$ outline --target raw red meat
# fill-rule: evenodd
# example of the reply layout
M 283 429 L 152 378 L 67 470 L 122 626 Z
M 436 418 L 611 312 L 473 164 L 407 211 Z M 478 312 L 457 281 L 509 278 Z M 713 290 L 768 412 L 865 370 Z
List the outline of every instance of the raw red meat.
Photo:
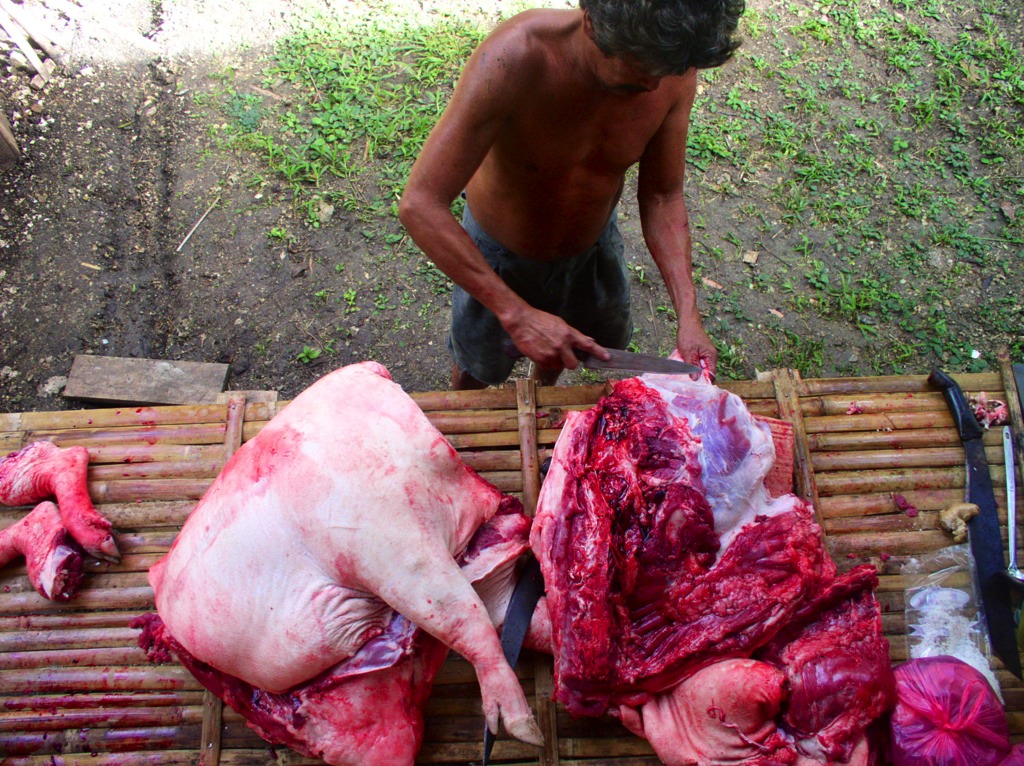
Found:
M 895 702 L 895 681 L 890 664 L 888 643 L 883 637 L 880 608 L 871 591 L 877 584 L 877 574 L 873 566 L 863 565 L 837 577 L 835 581 L 802 604 L 791 620 L 757 656 L 784 671 L 789 694 L 782 722 L 785 731 L 795 739 L 799 751 L 828 763 L 849 761 L 863 733 L 873 721 L 892 709 Z
M 811 507 L 790 494 L 772 500 L 763 485 L 773 463 L 771 431 L 751 417 L 739 398 L 705 384 L 658 376 L 621 381 L 592 411 L 571 414 L 558 441 L 530 537 L 545 576 L 553 632 L 556 696 L 574 714 L 600 715 L 611 709 L 643 731 L 648 720 L 679 721 L 678 684 L 702 677 L 700 669 L 731 657 L 763 656 L 784 674 L 793 693 L 784 699 L 778 723 L 789 744 L 763 763 L 867 754 L 863 730 L 892 703 L 892 680 L 876 602 L 870 592 L 875 576 L 870 567 L 836 580 L 836 569 L 823 546 Z M 657 727 L 661 758 L 677 763 L 670 724 Z M 850 631 L 851 645 L 814 653 L 839 631 Z M 703 676 L 702 694 L 730 694 L 718 685 L 724 675 Z M 821 670 L 837 674 L 833 683 L 814 685 L 805 674 Z M 750 689 L 763 689 L 761 665 L 749 677 Z M 678 731 L 678 748 L 693 750 L 692 735 Z
M 455 451 L 381 365 L 369 362 L 335 370 L 302 393 L 233 456 L 187 521 L 169 554 L 149 571 L 158 610 L 169 634 L 193 658 L 268 693 L 288 693 L 354 656 L 373 639 L 385 633 L 397 612 L 469 660 L 476 670 L 488 725 L 495 730 L 500 716 L 511 735 L 539 744 L 540 735 L 515 675 L 504 659 L 494 625 L 508 596 L 514 559 L 526 548 L 525 537 L 504 547 L 496 576 L 506 582 L 485 605 L 471 584 L 473 566 L 490 572 L 488 557 L 467 559 L 465 572 L 456 562 L 482 524 L 517 501 L 504 496 L 463 464 Z M 341 704 L 325 726 L 333 733 L 349 725 Z M 329 734 L 307 728 L 308 748 L 319 749 Z M 524 525 L 529 521 L 518 512 L 510 515 Z

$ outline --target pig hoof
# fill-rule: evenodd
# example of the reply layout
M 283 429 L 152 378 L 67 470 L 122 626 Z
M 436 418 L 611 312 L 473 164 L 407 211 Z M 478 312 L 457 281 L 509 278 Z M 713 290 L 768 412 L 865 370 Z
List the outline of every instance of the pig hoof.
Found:
M 108 561 L 112 563 L 119 563 L 121 560 L 121 555 L 114 539 L 112 535 L 108 535 L 97 546 L 90 548 L 86 548 L 87 552 L 96 558 Z
M 540 747 L 544 744 L 543 734 L 532 716 L 528 717 L 505 721 L 505 725 L 506 729 L 511 736 L 526 743 Z

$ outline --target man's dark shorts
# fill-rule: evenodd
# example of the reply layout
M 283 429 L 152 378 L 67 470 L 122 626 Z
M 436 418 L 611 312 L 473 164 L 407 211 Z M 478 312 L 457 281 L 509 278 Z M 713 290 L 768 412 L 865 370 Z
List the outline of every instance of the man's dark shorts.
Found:
M 597 243 L 581 255 L 554 261 L 534 261 L 516 256 L 481 229 L 466 206 L 462 223 L 488 263 L 509 287 L 532 306 L 560 317 L 570 325 L 605 347 L 623 349 L 628 343 L 632 330 L 630 311 L 630 285 L 623 255 L 624 245 L 613 214 Z M 485 383 L 497 386 L 509 377 L 515 363 L 509 336 L 493 313 L 456 285 L 453 291 L 451 332 L 447 343 L 459 368 Z

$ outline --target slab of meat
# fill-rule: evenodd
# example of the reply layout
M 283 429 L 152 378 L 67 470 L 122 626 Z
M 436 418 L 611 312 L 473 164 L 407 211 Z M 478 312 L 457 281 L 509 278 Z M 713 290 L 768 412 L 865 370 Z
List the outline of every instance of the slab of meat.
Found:
M 499 640 L 487 608 L 456 561 L 482 524 L 513 501 L 462 464 L 455 451 L 381 366 L 368 361 L 330 373 L 297 397 L 256 436 L 235 453 L 186 522 L 169 554 L 149 571 L 158 612 L 169 635 L 194 659 L 270 694 L 290 692 L 350 658 L 390 626 L 396 612 L 469 660 L 477 672 L 487 724 L 495 730 L 500 716 L 510 734 L 537 744 L 541 738 L 515 675 L 502 656 Z M 346 725 L 337 715 L 331 725 Z
M 168 631 L 158 615 L 146 615 L 132 622 L 132 626 L 144 629 L 139 641 L 153 660 L 165 662 L 175 656 L 206 687 L 246 718 L 248 725 L 270 742 L 287 746 L 307 756 L 322 758 L 332 764 L 373 764 L 377 766 L 402 766 L 413 762 L 424 734 L 422 710 L 431 690 L 433 679 L 448 654 L 448 647 L 397 613 L 383 632 L 363 645 L 355 654 L 308 681 L 281 693 L 269 692 L 219 670 L 193 656 Z M 471 581 L 492 613 L 503 616 L 514 584 L 515 563 L 528 548 L 529 518 L 522 514 L 517 503 L 505 502 L 474 536 L 466 552 L 458 558 L 463 574 Z
M 784 670 L 789 694 L 781 725 L 795 739 L 798 751 L 825 763 L 849 763 L 864 733 L 872 723 L 894 707 L 896 699 L 895 677 L 890 664 L 888 644 L 883 635 L 879 605 L 873 595 L 878 575 L 871 565 L 863 565 L 841 575 L 803 604 L 788 624 L 755 656 Z
M 555 657 L 555 695 L 576 715 L 600 715 L 610 710 L 641 732 L 659 732 L 652 741 L 668 763 L 736 763 L 720 756 L 679 761 L 673 753 L 699 751 L 680 704 L 750 689 L 752 710 L 741 716 L 739 702 L 726 729 L 760 731 L 776 755 L 749 763 L 792 763 L 865 754 L 864 729 L 892 704 L 892 678 L 877 605 L 871 593 L 875 573 L 870 569 L 836 580 L 836 569 L 823 546 L 812 508 L 791 494 L 772 499 L 763 486 L 773 463 L 770 428 L 755 421 L 738 398 L 706 384 L 660 376 L 621 381 L 592 411 L 570 414 L 554 451 L 552 465 L 542 490 L 531 539 L 545 575 Z M 702 671 L 730 658 L 760 658 L 739 677 Z M 753 724 L 775 705 L 770 678 L 786 679 L 776 721 Z M 834 683 L 811 685 L 813 672 L 835 673 Z M 834 651 L 825 645 L 838 634 L 844 639 Z M 788 640 L 773 643 L 784 629 Z M 774 725 L 784 734 L 773 740 Z

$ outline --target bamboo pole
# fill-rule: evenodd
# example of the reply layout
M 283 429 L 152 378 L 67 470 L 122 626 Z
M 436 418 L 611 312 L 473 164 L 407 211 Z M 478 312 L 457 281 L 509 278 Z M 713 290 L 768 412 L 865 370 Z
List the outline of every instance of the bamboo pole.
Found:
M 41 59 L 21 32 L 21 28 L 7 12 L 5 8 L 0 7 L 0 26 L 10 39 L 25 57 L 41 79 L 43 84 L 49 81 L 54 64 L 48 67 Z
M 138 614 L 123 613 L 123 624 L 103 624 L 93 627 L 72 623 L 66 628 L 61 627 L 33 630 L 26 629 L 0 632 L 0 652 L 7 654 L 47 651 L 57 649 L 73 653 L 83 651 L 131 646 L 137 644 L 138 630 L 128 627 L 128 622 Z
M 48 440 L 61 447 L 82 446 L 87 448 L 129 443 L 154 445 L 161 444 L 218 444 L 223 442 L 225 427 L 223 423 L 196 424 L 157 426 L 129 426 L 113 429 L 43 430 L 26 432 L 21 439 L 23 446 L 33 441 Z
M 927 375 L 914 376 L 901 375 L 897 376 L 877 376 L 858 378 L 830 378 L 808 379 L 801 382 L 800 396 L 816 396 L 842 394 L 862 395 L 869 393 L 928 392 L 935 391 L 928 382 Z M 952 376 L 965 392 L 988 391 L 1001 390 L 1001 381 L 998 373 L 979 373 L 975 374 L 958 374 Z
M 87 447 L 91 465 L 114 464 L 141 464 L 171 462 L 181 462 L 224 461 L 224 454 L 222 445 L 168 444 L 153 445 L 145 444 L 122 444 L 118 445 Z
M 41 29 L 13 3 L 8 0 L 0 0 L 0 9 L 8 14 L 26 33 L 31 40 L 56 64 L 61 63 L 63 57 L 62 53 L 52 41 L 48 30 Z
M 800 410 L 798 392 L 800 381 L 799 373 L 792 370 L 773 370 L 772 379 L 781 419 L 791 422 L 794 429 L 794 467 L 796 494 L 811 503 L 820 522 L 818 507 L 818 489 L 810 458 L 810 451 L 807 438 L 806 422 Z
M 819 503 L 822 517 L 826 519 L 873 515 L 900 512 L 893 498 L 892 491 L 863 494 L 838 495 L 831 497 L 822 497 Z M 940 510 L 964 499 L 964 489 L 962 485 L 947 489 L 908 489 L 898 492 L 911 504 L 920 510 Z M 996 493 L 997 501 L 1001 497 L 1005 504 L 1005 491 L 1001 490 Z
M 537 447 L 537 393 L 535 381 L 529 378 L 516 380 L 518 430 L 520 443 L 521 471 L 521 478 L 524 497 L 524 509 L 531 518 L 535 513 L 540 487 L 539 459 Z
M 153 501 L 171 501 L 184 499 L 199 500 L 214 480 L 210 478 L 190 478 L 132 479 L 113 481 L 96 481 L 89 486 L 90 495 L 96 504 Z
M 61 709 L 51 712 L 46 716 L 40 716 L 36 713 L 0 713 L 0 735 L 12 732 L 53 732 L 71 729 L 92 728 L 109 729 L 173 726 L 201 723 L 202 717 L 202 707 L 198 705 L 185 706 L 146 708 L 125 708 L 118 706 L 84 710 L 73 710 Z
M 479 472 L 480 476 L 504 493 L 524 492 L 523 477 L 521 471 L 517 470 L 511 471 L 487 471 Z
M 207 689 L 204 695 L 202 710 L 202 722 L 200 748 L 200 763 L 204 766 L 219 766 L 222 743 L 223 701 Z M 224 461 L 228 461 L 242 444 L 246 399 L 244 394 L 232 393 L 228 400 L 227 427 L 225 432 L 224 451 Z M 220 615 L 211 615 L 209 619 L 220 620 Z
M 815 472 L 869 470 L 890 467 L 899 469 L 948 467 L 962 465 L 965 460 L 963 447 L 952 446 L 943 448 L 930 448 L 899 450 L 876 450 L 825 452 L 812 453 L 811 459 Z M 990 467 L 1004 463 L 1003 452 L 999 447 L 993 446 L 984 449 Z
M 886 470 L 839 471 L 820 474 L 818 478 L 818 487 L 822 496 L 891 492 L 900 493 L 904 490 L 915 489 L 931 489 L 963 487 L 966 481 L 965 469 L 961 467 L 947 467 L 945 468 L 919 468 L 911 470 L 898 469 Z M 990 467 L 994 480 L 997 472 L 1002 475 L 1002 467 Z
M 558 747 L 560 736 L 557 706 L 554 701 L 554 687 L 552 661 L 549 657 L 539 656 L 534 660 L 535 684 L 535 701 L 538 721 L 544 736 L 544 743 L 539 756 L 539 766 L 559 766 L 560 762 Z
M 445 391 L 415 392 L 408 394 L 423 411 L 444 410 L 515 409 L 517 405 L 517 393 L 516 389 L 509 387 L 483 389 L 472 391 Z
M 537 407 L 542 409 L 555 407 L 578 406 L 592 407 L 606 394 L 607 388 L 605 383 L 577 386 L 543 386 L 537 387 Z
M 11 755 L 26 755 L 39 752 L 61 754 L 61 762 L 66 763 L 64 753 L 83 752 L 87 754 L 104 752 L 125 753 L 139 749 L 158 750 L 177 750 L 194 745 L 198 726 L 183 724 L 174 726 L 141 727 L 128 729 L 112 729 L 92 728 L 72 729 L 56 732 L 13 733 L 6 737 L 5 746 Z M 121 763 L 126 765 L 136 763 L 121 755 Z M 56 762 L 48 755 L 49 760 L 43 762 L 51 765 Z
M 5 172 L 13 169 L 16 165 L 20 156 L 20 150 L 12 129 L 10 124 L 4 112 L 0 111 L 0 172 Z
M 172 691 L 94 693 L 86 694 L 20 695 L 6 698 L 3 703 L 3 709 L 8 712 L 27 711 L 39 711 L 96 709 L 112 707 L 127 708 L 136 707 L 147 708 L 181 706 L 200 706 L 202 699 L 202 691 Z
M 134 480 L 142 480 L 158 478 L 215 478 L 223 466 L 224 460 L 220 458 L 215 460 L 166 462 L 126 463 L 94 466 L 90 466 L 87 479 L 91 482 Z
M 143 667 L 125 666 L 113 666 L 101 668 L 54 668 L 43 671 L 36 669 L 7 671 L 0 676 L 0 693 L 49 693 L 88 692 L 97 690 L 112 691 L 196 690 L 201 688 L 199 684 L 183 666 L 164 665 Z
M 0 593 L 0 613 L 9 614 L 47 613 L 64 612 L 82 609 L 152 609 L 153 601 L 153 591 L 147 588 L 120 588 L 103 591 L 88 588 L 78 593 L 72 602 L 55 602 L 47 600 L 34 591 L 19 593 Z
M 848 556 L 852 558 L 874 555 L 898 553 L 913 556 L 929 553 L 949 545 L 951 540 L 944 532 L 937 530 L 918 530 L 907 532 L 880 533 L 869 535 L 844 535 L 826 539 L 827 545 L 833 557 L 837 559 Z
M 850 451 L 881 449 L 898 450 L 937 447 L 963 446 L 958 434 L 952 425 L 950 429 L 940 429 L 932 428 L 880 431 L 824 432 L 807 435 L 811 452 Z M 1000 444 L 998 431 L 991 429 L 983 434 L 983 441 L 986 446 L 995 446 Z
M 805 418 L 807 433 L 833 433 L 847 431 L 894 431 L 904 429 L 945 429 L 954 427 L 952 417 L 948 411 L 942 411 L 881 413 L 873 415 L 848 415 L 811 417 Z
M 194 405 L 140 406 L 42 412 L 0 414 L 0 431 L 37 432 L 54 432 L 119 428 L 127 428 L 216 423 L 223 423 L 226 418 L 226 404 L 196 404 Z
M 112 628 L 126 627 L 136 614 L 118 611 L 90 611 L 88 612 L 73 612 L 62 614 L 42 614 L 4 615 L 0 616 L 0 647 L 4 646 L 4 642 L 12 639 L 7 633 L 22 639 L 30 639 L 37 637 L 44 642 L 39 648 L 44 648 L 50 639 L 41 631 L 69 629 Z
M 65 751 L 60 754 L 58 763 L 62 766 L 195 766 L 197 759 L 196 749 L 168 749 L 152 751 L 126 751 L 109 753 L 96 751 L 81 753 Z M 269 766 L 279 763 L 289 766 L 322 766 L 324 761 L 305 758 L 289 753 L 281 755 L 282 760 L 278 760 L 269 753 L 265 745 L 261 748 L 239 749 L 226 752 L 221 761 L 226 766 L 253 766 L 260 763 Z M 50 755 L 27 755 L 5 759 L 2 766 L 54 766 L 54 757 Z

